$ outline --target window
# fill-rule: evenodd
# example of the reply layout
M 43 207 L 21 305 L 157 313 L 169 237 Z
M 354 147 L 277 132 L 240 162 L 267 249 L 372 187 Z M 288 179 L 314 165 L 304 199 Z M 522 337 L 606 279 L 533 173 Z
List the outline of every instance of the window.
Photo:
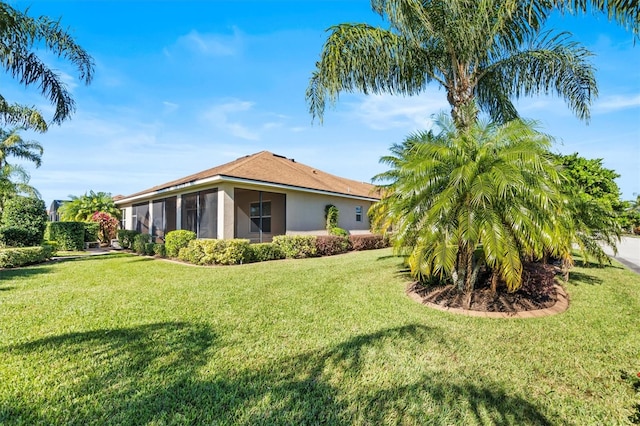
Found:
M 198 238 L 217 238 L 217 188 L 211 190 L 183 195 L 182 198 L 182 224 L 181 229 L 188 230 L 195 232 Z
M 126 229 L 126 209 L 121 209 L 121 221 L 120 226 L 122 230 Z
M 132 215 L 133 221 L 132 225 L 133 229 L 143 234 L 149 234 L 150 217 L 149 210 L 149 203 L 145 203 L 143 204 L 139 204 L 132 207 L 133 214 Z
M 271 233 L 271 201 L 250 203 L 251 232 L 256 232 Z
M 362 222 L 362 206 L 356 206 L 355 209 L 356 217 L 356 221 L 358 222 Z

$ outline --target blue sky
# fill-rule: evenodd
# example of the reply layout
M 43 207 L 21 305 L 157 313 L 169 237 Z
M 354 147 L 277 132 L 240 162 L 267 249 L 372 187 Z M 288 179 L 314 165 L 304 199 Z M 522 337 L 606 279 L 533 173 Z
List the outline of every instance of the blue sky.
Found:
M 430 127 L 432 115 L 448 108 L 443 91 L 433 86 L 417 98 L 344 94 L 335 108 L 326 110 L 324 125 L 312 124 L 305 101 L 305 91 L 330 25 L 347 22 L 382 24 L 367 0 L 323 1 L 70 1 L 30 1 L 9 2 L 21 11 L 29 6 L 29 14 L 59 18 L 96 62 L 95 80 L 87 87 L 77 81 L 69 64 L 51 62 L 67 81 L 77 102 L 77 111 L 72 119 L 44 134 L 25 134 L 27 138 L 38 140 L 45 149 L 41 168 L 29 168 L 32 183 L 41 193 L 46 203 L 91 190 L 126 195 L 266 149 L 339 176 L 365 181 L 385 169 L 378 161 L 393 143 L 401 142 L 408 133 Z M 605 166 L 621 174 L 618 183 L 626 200 L 640 192 L 640 46 L 634 46 L 633 36 L 601 16 L 554 16 L 548 27 L 569 31 L 593 52 L 600 94 L 592 108 L 592 119 L 588 125 L 574 117 L 562 101 L 553 97 L 526 98 L 518 102 L 522 116 L 540 121 L 542 130 L 556 137 L 555 151 L 566 153 L 578 152 L 586 158 L 602 158 Z M 34 89 L 25 90 L 7 76 L 0 76 L 3 95 L 10 100 L 38 106 L 50 115 L 52 109 Z

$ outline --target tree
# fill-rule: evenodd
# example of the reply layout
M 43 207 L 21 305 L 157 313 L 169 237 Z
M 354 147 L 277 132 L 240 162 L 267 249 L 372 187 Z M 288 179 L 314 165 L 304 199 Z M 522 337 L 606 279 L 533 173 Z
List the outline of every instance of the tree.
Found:
M 99 224 L 98 239 L 103 243 L 110 243 L 116 236 L 117 231 L 119 223 L 118 219 L 105 212 L 98 211 L 93 214 L 90 220 Z
M 326 102 L 336 103 L 340 92 L 385 93 L 408 95 L 421 94 L 429 83 L 435 82 L 445 89 L 455 124 L 460 129 L 470 129 L 478 115 L 478 110 L 488 113 L 492 119 L 500 123 L 519 117 L 511 99 L 523 96 L 554 93 L 565 100 L 572 111 L 581 119 L 588 119 L 590 105 L 597 92 L 594 70 L 588 60 L 592 53 L 563 33 L 538 33 L 552 8 L 549 1 L 526 2 L 497 0 L 450 0 L 444 1 L 424 0 L 371 0 L 373 10 L 389 22 L 390 30 L 378 28 L 365 24 L 342 24 L 332 27 L 310 81 L 306 96 L 312 116 L 322 120 Z
M 17 165 L 5 164 L 0 168 L 0 211 L 2 211 L 6 202 L 16 196 L 27 196 L 33 198 L 40 198 L 40 194 L 37 189 L 30 185 L 29 184 L 30 176 L 26 170 L 21 166 Z
M 588 159 L 581 157 L 576 153 L 569 155 L 554 155 L 556 163 L 563 167 L 563 173 L 566 178 L 565 182 L 562 186 L 562 190 L 567 199 L 567 206 L 571 213 L 567 225 L 573 228 L 574 240 L 586 257 L 594 257 L 599 264 L 610 263 L 610 259 L 601 248 L 602 243 L 609 245 L 615 250 L 622 231 L 618 218 L 622 215 L 625 207 L 620 197 L 620 189 L 614 180 L 620 176 L 614 170 L 606 169 L 602 164 L 602 159 Z
M 118 219 L 120 218 L 120 211 L 115 205 L 110 193 L 102 192 L 94 192 L 92 190 L 79 197 L 70 195 L 71 200 L 63 204 L 59 210 L 61 221 L 89 221 L 95 212 L 104 212 Z
M 40 245 L 42 242 L 48 218 L 43 200 L 30 197 L 17 196 L 7 201 L 5 208 L 2 213 L 2 218 L 0 232 L 0 239 L 4 244 L 12 246 L 33 246 Z
M 62 27 L 60 22 L 44 16 L 33 18 L 13 8 L 6 3 L 0 3 L 0 66 L 26 87 L 34 86 L 38 88 L 43 96 L 56 108 L 51 121 L 58 124 L 69 118 L 75 109 L 75 103 L 60 75 L 47 65 L 36 53 L 43 47 L 58 57 L 71 62 L 77 69 L 79 78 L 87 84 L 92 81 L 94 64 L 90 55 L 76 43 L 71 35 Z M 14 125 L 42 132 L 47 131 L 47 122 L 40 111 L 36 108 L 9 102 L 0 94 L 0 118 L 5 124 Z
M 24 141 L 19 134 L 20 128 L 16 128 L 9 131 L 0 128 L 0 212 L 4 204 L 7 199 L 17 195 L 26 195 L 32 197 L 39 198 L 39 194 L 37 190 L 28 184 L 30 177 L 28 173 L 22 166 L 8 163 L 8 159 L 11 157 L 29 161 L 34 163 L 36 167 L 40 167 L 43 148 L 37 141 Z
M 559 219 L 565 201 L 558 188 L 562 178 L 548 151 L 551 138 L 535 130 L 534 123 L 516 120 L 501 125 L 478 123 L 464 131 L 457 129 L 451 119 L 443 115 L 438 121 L 439 132 L 422 132 L 409 136 L 403 144 L 392 146 L 392 155 L 380 159 L 392 169 L 377 176 L 383 195 L 381 201 L 372 207 L 375 229 L 383 231 L 392 228 L 396 248 L 407 257 L 412 274 L 422 281 L 436 280 L 453 282 L 460 290 L 468 293 L 474 289 L 480 271 L 486 267 L 492 272 L 492 285 L 494 292 L 498 281 L 503 281 L 511 292 L 517 290 L 522 283 L 523 261 L 542 259 L 549 253 L 570 263 L 571 235 Z

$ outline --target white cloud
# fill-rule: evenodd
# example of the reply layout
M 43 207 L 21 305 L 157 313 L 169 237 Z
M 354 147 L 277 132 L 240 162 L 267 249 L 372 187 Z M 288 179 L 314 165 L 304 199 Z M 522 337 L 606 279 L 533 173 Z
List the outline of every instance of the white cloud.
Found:
M 223 34 L 203 33 L 193 30 L 187 34 L 179 37 L 173 46 L 163 49 L 164 55 L 171 56 L 175 49 L 183 49 L 193 53 L 205 56 L 233 56 L 237 54 L 241 51 L 243 43 L 243 38 L 241 33 L 235 26 L 231 34 Z
M 249 127 L 230 119 L 230 116 L 239 113 L 247 112 L 251 110 L 254 104 L 253 102 L 237 100 L 234 100 L 229 102 L 213 106 L 202 114 L 202 118 L 212 125 L 225 131 L 239 138 L 249 140 L 259 140 L 260 136 L 257 132 L 249 129 Z
M 409 130 L 425 129 L 431 127 L 433 123 L 432 116 L 444 110 L 448 110 L 449 106 L 444 92 L 432 89 L 418 96 L 407 97 L 388 95 L 371 95 L 362 97 L 362 101 L 358 104 L 353 105 L 353 112 L 359 120 L 369 127 L 376 130 L 384 130 L 394 128 L 405 128 Z
M 594 112 L 606 113 L 630 108 L 635 108 L 640 106 L 640 94 L 636 94 L 634 95 L 615 95 L 609 96 L 595 103 L 594 108 Z

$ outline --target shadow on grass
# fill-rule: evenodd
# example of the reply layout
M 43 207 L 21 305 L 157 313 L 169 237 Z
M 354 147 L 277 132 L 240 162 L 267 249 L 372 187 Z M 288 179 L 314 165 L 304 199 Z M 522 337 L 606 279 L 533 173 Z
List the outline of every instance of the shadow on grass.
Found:
M 333 347 L 276 360 L 264 365 L 254 366 L 240 363 L 234 367 L 217 352 L 221 345 L 208 325 L 169 322 L 130 328 L 65 334 L 7 348 L 3 351 L 32 354 L 54 360 L 43 367 L 43 375 L 49 375 L 44 385 L 50 387 L 39 400 L 21 390 L 0 400 L 0 423 L 105 424 L 334 424 L 338 425 L 391 423 L 406 424 L 475 422 L 485 424 L 552 424 L 543 412 L 524 398 L 508 393 L 501 384 L 484 381 L 469 382 L 439 373 L 430 373 L 403 380 L 401 385 L 376 378 L 377 351 L 393 351 L 418 347 L 429 341 L 446 346 L 437 329 L 415 324 L 357 336 Z M 62 370 L 52 375 L 49 371 L 53 365 Z
M 136 256 L 126 253 L 105 253 L 107 254 L 91 255 L 86 255 L 70 256 L 58 257 L 50 261 L 54 263 L 69 262 L 80 262 L 89 260 L 93 261 L 100 260 L 108 260 L 116 258 L 131 257 L 132 259 Z
M 8 281 L 15 282 L 23 279 L 27 279 L 31 277 L 52 272 L 54 270 L 49 266 L 43 266 L 43 264 L 38 265 L 34 265 L 17 268 L 6 269 L 0 270 L 0 291 L 9 289 L 14 287 L 12 286 L 8 288 L 2 286 Z
M 588 285 L 598 285 L 603 284 L 604 281 L 601 279 L 592 275 L 580 272 L 575 271 L 571 270 L 569 274 L 569 283 L 576 285 L 581 285 L 579 284 Z

